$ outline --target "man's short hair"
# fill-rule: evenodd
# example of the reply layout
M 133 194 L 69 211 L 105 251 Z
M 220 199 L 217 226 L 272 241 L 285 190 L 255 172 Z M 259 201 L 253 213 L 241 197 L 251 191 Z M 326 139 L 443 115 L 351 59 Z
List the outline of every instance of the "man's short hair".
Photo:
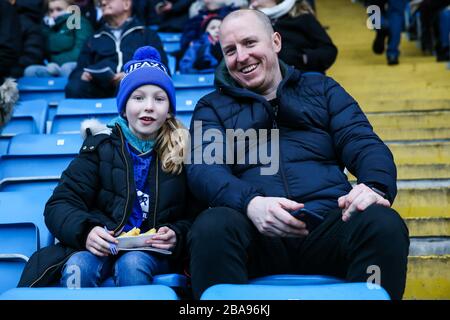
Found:
M 271 22 L 269 17 L 261 11 L 253 9 L 241 9 L 239 10 L 233 11 L 227 15 L 224 19 L 222 23 L 226 22 L 226 20 L 234 18 L 238 18 L 249 12 L 254 14 L 258 19 L 261 23 L 269 36 L 273 36 L 274 30 Z

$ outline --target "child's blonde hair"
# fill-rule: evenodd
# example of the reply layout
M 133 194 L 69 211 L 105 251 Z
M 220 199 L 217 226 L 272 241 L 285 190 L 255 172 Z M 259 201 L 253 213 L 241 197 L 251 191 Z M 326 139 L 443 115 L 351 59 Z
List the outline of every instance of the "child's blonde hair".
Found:
M 187 140 L 188 139 L 187 130 L 182 123 L 178 120 L 169 112 L 167 118 L 159 130 L 156 140 L 155 150 L 161 160 L 162 166 L 162 171 L 173 174 L 181 174 L 183 167 L 183 161 L 186 154 Z

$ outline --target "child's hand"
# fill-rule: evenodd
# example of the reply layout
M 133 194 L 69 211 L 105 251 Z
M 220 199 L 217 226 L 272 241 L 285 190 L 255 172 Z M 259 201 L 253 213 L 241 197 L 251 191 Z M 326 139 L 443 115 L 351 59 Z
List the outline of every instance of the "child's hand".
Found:
M 159 228 L 156 234 L 150 239 L 145 242 L 153 247 L 166 250 L 170 250 L 174 248 L 176 244 L 177 241 L 175 232 L 171 229 L 165 226 L 160 228 Z
M 102 257 L 110 255 L 110 243 L 119 243 L 113 236 L 113 231 L 106 232 L 104 228 L 97 226 L 92 229 L 88 235 L 86 242 L 86 249 L 93 254 Z

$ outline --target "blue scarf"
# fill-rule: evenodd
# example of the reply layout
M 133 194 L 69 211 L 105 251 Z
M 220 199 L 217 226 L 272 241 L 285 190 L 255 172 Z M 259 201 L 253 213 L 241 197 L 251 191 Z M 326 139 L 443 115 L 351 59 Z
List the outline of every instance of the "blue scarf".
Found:
M 156 141 L 152 139 L 148 140 L 144 140 L 140 139 L 134 135 L 131 131 L 128 126 L 128 122 L 122 117 L 119 116 L 111 120 L 111 121 L 107 126 L 111 128 L 113 128 L 117 122 L 121 128 L 124 134 L 127 141 L 137 150 L 142 153 L 146 153 L 152 150 L 154 146 L 155 142 Z

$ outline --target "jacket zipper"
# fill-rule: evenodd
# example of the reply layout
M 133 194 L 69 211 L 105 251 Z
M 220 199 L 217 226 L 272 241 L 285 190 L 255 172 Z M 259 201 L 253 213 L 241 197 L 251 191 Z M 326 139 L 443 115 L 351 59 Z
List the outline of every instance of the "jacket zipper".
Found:
M 154 214 L 154 219 L 153 228 L 156 228 L 156 217 L 157 209 L 159 188 L 158 189 L 159 183 L 159 171 L 158 156 L 156 156 L 156 183 L 155 202 L 154 211 L 153 216 Z
M 47 268 L 38 279 L 37 279 L 29 286 L 30 288 L 32 287 L 43 278 L 46 273 L 51 269 L 60 265 L 66 261 L 68 261 L 68 259 L 76 253 L 80 251 L 75 251 L 75 252 L 71 254 L 63 260 L 60 262 Z
M 282 154 L 281 147 L 279 148 L 280 158 L 280 171 L 283 182 L 284 187 L 286 195 L 288 199 L 291 199 L 291 197 L 288 184 L 287 181 L 284 169 L 283 162 L 281 154 Z M 278 129 L 278 126 L 275 117 L 273 119 L 272 129 Z
M 121 41 L 129 34 L 134 31 L 139 29 L 143 29 L 145 28 L 141 26 L 137 26 L 128 30 L 122 34 L 118 41 L 117 41 L 115 37 L 109 33 L 105 31 L 103 31 L 96 35 L 97 39 L 100 35 L 105 35 L 109 37 L 114 41 L 116 53 L 118 57 L 118 64 L 116 68 L 116 73 L 120 73 L 123 65 L 123 55 L 121 51 L 120 50 Z
M 129 210 L 128 211 L 129 202 L 130 196 L 129 198 L 130 192 L 130 188 L 129 169 L 129 165 L 126 154 L 124 148 L 125 148 L 125 144 L 120 126 L 116 124 L 117 129 L 118 128 L 121 141 L 121 149 L 122 155 L 125 161 L 126 167 L 127 187 L 127 196 L 123 217 L 121 223 L 114 229 L 114 233 L 115 235 L 117 231 L 122 228 L 122 224 L 123 224 L 128 215 L 127 213 Z

